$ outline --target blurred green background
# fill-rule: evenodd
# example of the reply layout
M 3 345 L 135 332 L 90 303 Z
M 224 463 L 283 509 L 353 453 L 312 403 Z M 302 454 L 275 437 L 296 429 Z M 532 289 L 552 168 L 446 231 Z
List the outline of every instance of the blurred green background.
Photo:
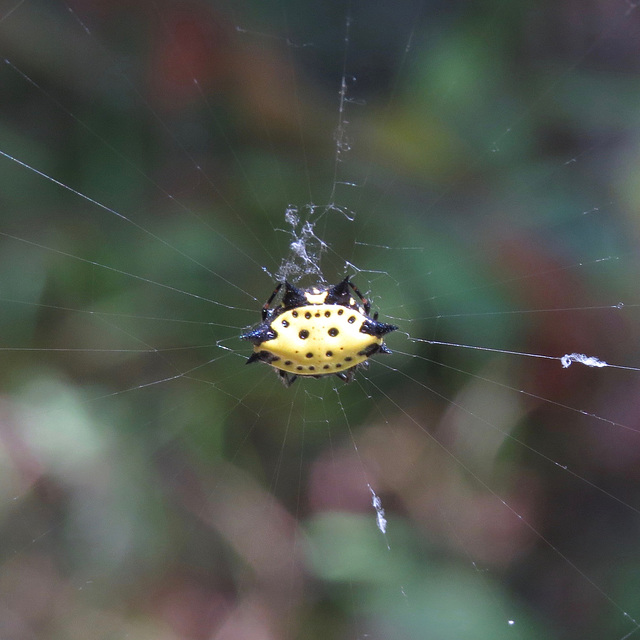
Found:
M 0 363 L 0 637 L 15 639 L 445 639 L 552 638 L 626 638 L 640 617 L 639 372 L 586 368 L 518 354 L 586 353 L 629 368 L 638 364 L 639 13 L 629 2 L 364 2 L 46 1 L 27 0 L 0 4 Z M 349 272 L 382 316 L 401 326 L 387 341 L 393 351 L 347 387 L 335 379 L 301 381 L 285 390 L 265 365 L 243 366 L 250 349 L 237 336 L 256 321 L 293 239 L 283 214 L 294 206 L 326 246 L 320 262 L 325 281 L 334 282 Z M 377 528 L 370 487 L 381 497 L 389 524 L 386 537 Z M 416 342 L 413 338 L 484 347 L 485 351 Z M 339 91 L 344 80 L 346 102 L 339 120 Z

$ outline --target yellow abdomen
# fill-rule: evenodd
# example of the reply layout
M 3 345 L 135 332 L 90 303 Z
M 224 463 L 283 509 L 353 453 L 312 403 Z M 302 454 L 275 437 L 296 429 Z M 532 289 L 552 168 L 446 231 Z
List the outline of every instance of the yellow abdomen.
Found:
M 276 333 L 276 337 L 254 347 L 254 353 L 267 352 L 276 357 L 268 361 L 273 367 L 296 375 L 305 376 L 338 373 L 366 361 L 376 345 L 382 345 L 382 339 L 360 331 L 367 317 L 358 311 L 340 305 L 324 304 L 314 304 L 296 308 L 282 313 L 275 318 L 270 326 Z

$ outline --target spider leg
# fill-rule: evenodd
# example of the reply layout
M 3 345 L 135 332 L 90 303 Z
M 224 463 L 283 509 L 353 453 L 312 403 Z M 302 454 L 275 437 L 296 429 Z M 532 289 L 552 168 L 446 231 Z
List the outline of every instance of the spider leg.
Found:
M 265 350 L 260 350 L 262 351 L 255 352 L 249 357 L 245 364 L 250 364 L 254 362 L 264 362 L 270 364 L 280 359 L 279 357 L 270 352 Z
M 271 295 L 263 306 L 262 311 L 262 319 L 263 321 L 267 319 L 268 311 L 270 307 L 271 302 L 273 301 L 275 297 L 282 287 L 284 283 L 279 283 L 276 287 Z
M 284 371 L 280 370 L 276 370 L 276 373 L 285 387 L 285 388 L 289 388 L 295 381 L 299 377 L 294 374 L 290 374 Z
M 355 369 L 353 368 L 345 372 L 339 372 L 335 374 L 338 377 L 342 380 L 347 384 L 353 381 L 355 373 Z
M 346 281 L 347 283 L 360 299 L 362 301 L 365 313 L 365 315 L 369 315 L 371 304 L 369 300 L 365 298 L 357 287 L 347 278 Z

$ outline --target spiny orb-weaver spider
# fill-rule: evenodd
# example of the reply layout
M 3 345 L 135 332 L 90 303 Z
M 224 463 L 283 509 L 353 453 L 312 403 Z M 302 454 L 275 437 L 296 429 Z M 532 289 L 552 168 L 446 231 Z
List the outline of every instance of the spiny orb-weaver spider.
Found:
M 262 308 L 262 322 L 239 338 L 252 342 L 254 353 L 247 359 L 247 364 L 259 361 L 267 363 L 274 368 L 284 385 L 288 387 L 300 376 L 319 378 L 334 374 L 347 383 L 352 381 L 358 367 L 367 367 L 369 357 L 376 353 L 391 353 L 383 341 L 383 336 L 397 329 L 395 325 L 379 322 L 377 312 L 370 318 L 370 303 L 350 281 L 349 276 L 337 284 L 323 288 L 299 289 L 286 281 L 278 285 Z M 284 292 L 279 303 L 272 307 L 272 303 L 283 286 Z

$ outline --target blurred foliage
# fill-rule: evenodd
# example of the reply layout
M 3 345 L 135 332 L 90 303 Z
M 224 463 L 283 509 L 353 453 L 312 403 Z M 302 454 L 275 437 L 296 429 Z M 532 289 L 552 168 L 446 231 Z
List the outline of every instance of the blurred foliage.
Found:
M 2 343 L 0 437 L 0 636 L 18 640 L 132 637 L 142 639 L 373 638 L 378 639 L 620 638 L 634 628 L 622 611 L 638 619 L 638 373 L 608 369 L 595 371 L 498 351 L 559 356 L 576 351 L 628 366 L 638 363 L 638 173 L 639 13 L 625 2 L 356 2 L 58 1 L 16 0 L 0 6 L 0 87 L 0 323 Z M 328 247 L 320 263 L 328 283 L 351 272 L 383 317 L 401 326 L 387 341 L 394 351 L 347 387 L 332 379 L 300 381 L 286 390 L 265 366 L 243 367 L 250 349 L 237 336 L 255 321 L 292 240 L 283 215 L 289 205 L 307 217 L 314 206 L 315 231 Z M 381 496 L 389 523 L 387 535 L 377 530 L 369 485 Z M 412 338 L 484 347 L 484 351 L 415 342 Z M 343 75 L 347 100 L 340 129 L 338 104 Z

